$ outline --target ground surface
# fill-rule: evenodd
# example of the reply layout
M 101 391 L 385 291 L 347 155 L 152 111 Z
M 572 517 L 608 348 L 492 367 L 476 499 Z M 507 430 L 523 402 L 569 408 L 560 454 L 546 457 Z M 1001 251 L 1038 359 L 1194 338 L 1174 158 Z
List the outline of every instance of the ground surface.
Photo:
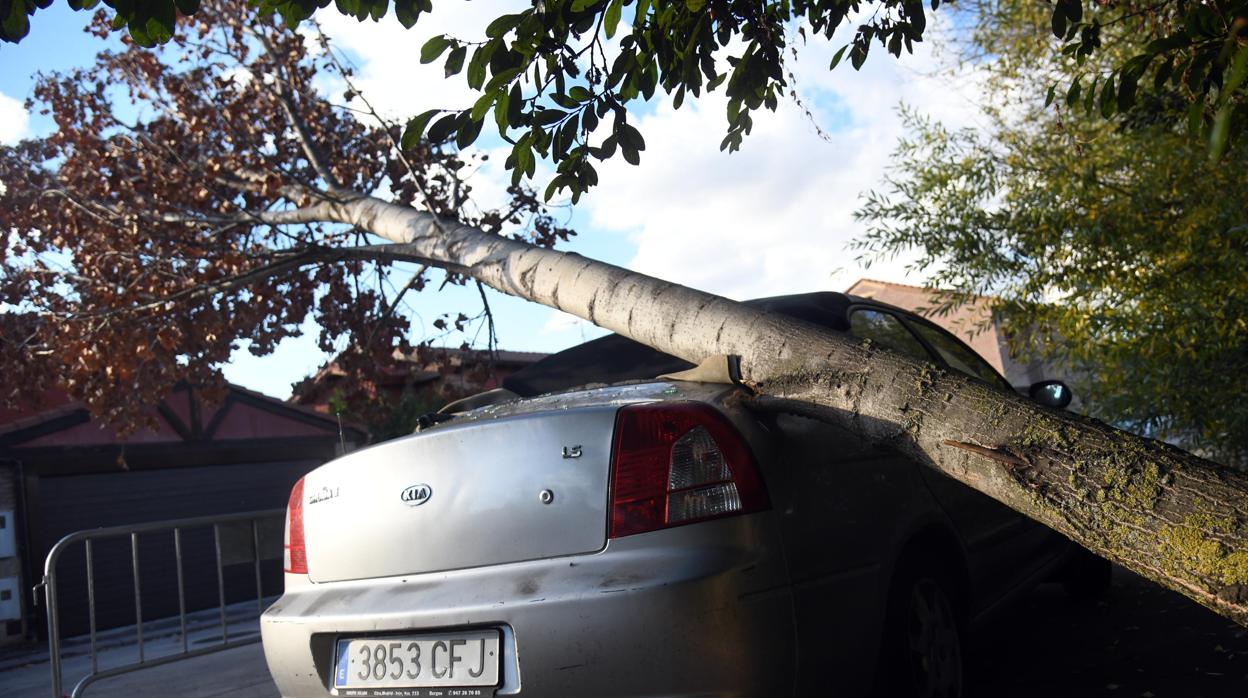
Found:
M 84 689 L 83 698 L 210 698 L 220 696 L 234 698 L 278 698 L 278 693 L 268 673 L 260 644 L 255 643 L 147 668 L 98 681 Z M 10 649 L 0 654 L 0 698 L 52 698 L 50 671 L 45 647 Z M 134 628 L 130 627 L 101 632 L 99 639 L 98 667 L 102 670 L 134 663 L 137 659 Z M 145 624 L 145 660 L 182 653 L 182 643 L 175 618 Z M 69 695 L 78 681 L 90 672 L 89 642 L 85 637 L 65 641 L 62 664 L 62 695 Z M 222 638 L 219 611 L 213 610 L 191 614 L 188 618 L 187 649 L 192 651 L 218 645 Z M 229 638 L 233 641 L 258 639 L 255 602 L 227 607 Z
M 1019 604 L 997 614 L 979 629 L 974 644 L 973 685 L 975 698 L 1076 698 L 1087 696 L 1118 698 L 1243 698 L 1248 695 L 1248 631 L 1178 596 L 1118 569 L 1109 599 L 1099 603 L 1074 604 L 1068 601 L 1059 586 L 1045 585 L 1026 595 Z M 259 643 L 99 681 L 84 693 L 89 698 L 154 697 L 211 698 L 277 698 L 277 691 L 268 675 Z M 50 698 L 47 658 L 32 655 L 29 661 L 0 661 L 0 696 L 7 698 Z M 87 670 L 87 656 L 79 653 L 65 659 L 66 677 L 82 676 Z M 180 650 L 180 639 L 168 635 L 149 646 L 149 656 Z M 103 666 L 133 660 L 133 648 L 118 646 L 106 651 Z M 192 646 L 204 646 L 220 632 L 207 621 L 201 631 L 190 633 Z M 241 619 L 231 627 L 231 636 L 242 637 L 255 632 L 255 623 Z
M 1243 698 L 1248 695 L 1248 630 L 1120 568 L 1115 568 L 1113 589 L 1105 602 L 1073 604 L 1057 585 L 1043 585 L 1026 596 L 1021 603 L 1000 613 L 979 630 L 975 645 L 976 698 L 1073 698 L 1087 696 L 1146 698 Z

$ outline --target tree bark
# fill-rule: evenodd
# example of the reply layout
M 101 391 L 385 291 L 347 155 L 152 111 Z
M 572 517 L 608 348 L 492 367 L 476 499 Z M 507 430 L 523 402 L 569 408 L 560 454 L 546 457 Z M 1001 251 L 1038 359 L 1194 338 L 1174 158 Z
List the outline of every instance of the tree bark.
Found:
M 451 265 L 495 289 L 567 312 L 694 364 L 714 355 L 739 355 L 744 384 L 764 402 L 836 423 L 874 441 L 882 442 L 1060 532 L 1089 549 L 1248 626 L 1248 477 L 1166 444 L 1121 431 L 1093 419 L 1052 409 L 929 363 L 918 362 L 866 341 L 571 253 L 540 248 L 372 198 L 362 197 L 322 204 L 327 220 L 349 223 L 391 241 L 390 258 L 409 256 L 427 263 Z

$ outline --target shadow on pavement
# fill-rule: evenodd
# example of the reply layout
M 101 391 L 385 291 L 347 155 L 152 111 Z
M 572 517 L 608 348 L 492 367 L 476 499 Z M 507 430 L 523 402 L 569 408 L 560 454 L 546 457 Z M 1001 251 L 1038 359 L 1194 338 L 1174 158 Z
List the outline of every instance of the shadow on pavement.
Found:
M 1115 566 L 1112 590 L 1104 601 L 1079 603 L 1068 600 L 1060 585 L 1048 584 L 1038 587 L 1017 604 L 1001 611 L 978 629 L 972 641 L 973 696 L 980 698 L 1046 698 L 1096 696 L 1144 698 L 1243 698 L 1248 695 L 1248 630 L 1184 598 Z

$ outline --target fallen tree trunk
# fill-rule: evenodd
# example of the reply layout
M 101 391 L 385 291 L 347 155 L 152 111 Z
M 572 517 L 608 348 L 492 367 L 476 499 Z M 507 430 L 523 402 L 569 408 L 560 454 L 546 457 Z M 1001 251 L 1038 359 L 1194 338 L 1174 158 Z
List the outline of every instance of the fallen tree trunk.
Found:
M 350 196 L 304 209 L 318 219 L 350 224 L 392 241 L 370 249 L 378 256 L 413 259 L 461 271 L 500 291 L 559 309 L 694 364 L 719 354 L 740 356 L 742 380 L 761 400 L 841 425 L 870 439 L 883 442 L 1053 528 L 1091 550 L 1248 626 L 1248 477 L 1168 445 L 1121 431 L 1084 416 L 1045 408 L 1019 396 L 845 335 L 581 256 L 540 248 L 365 196 Z

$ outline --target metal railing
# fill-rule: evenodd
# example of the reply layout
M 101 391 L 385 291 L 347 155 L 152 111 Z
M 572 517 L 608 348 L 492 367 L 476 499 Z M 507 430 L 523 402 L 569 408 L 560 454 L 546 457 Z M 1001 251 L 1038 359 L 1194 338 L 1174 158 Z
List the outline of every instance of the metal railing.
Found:
M 53 698 L 62 698 L 62 668 L 60 622 L 57 589 L 57 562 L 70 546 L 82 542 L 84 547 L 90 647 L 90 672 L 74 686 L 70 698 L 79 698 L 88 686 L 99 680 L 192 657 L 234 648 L 260 641 L 257 635 L 230 640 L 227 618 L 224 568 L 229 562 L 224 562 L 222 535 L 223 527 L 246 527 L 250 529 L 250 548 L 255 577 L 257 616 L 265 610 L 261 568 L 261 525 L 275 521 L 280 526 L 284 518 L 284 508 L 219 516 L 207 516 L 85 530 L 69 534 L 56 543 L 46 556 L 43 580 L 35 587 L 36 601 L 41 587 L 46 604 Z M 100 670 L 98 658 L 94 540 L 129 536 L 135 610 L 135 629 L 138 661 Z M 176 571 L 181 647 L 181 652 L 148 659 L 144 653 L 142 586 L 140 580 L 139 535 L 172 532 Z M 191 649 L 188 642 L 186 595 L 182 534 L 184 530 L 212 527 L 220 614 L 221 641 L 205 647 Z

